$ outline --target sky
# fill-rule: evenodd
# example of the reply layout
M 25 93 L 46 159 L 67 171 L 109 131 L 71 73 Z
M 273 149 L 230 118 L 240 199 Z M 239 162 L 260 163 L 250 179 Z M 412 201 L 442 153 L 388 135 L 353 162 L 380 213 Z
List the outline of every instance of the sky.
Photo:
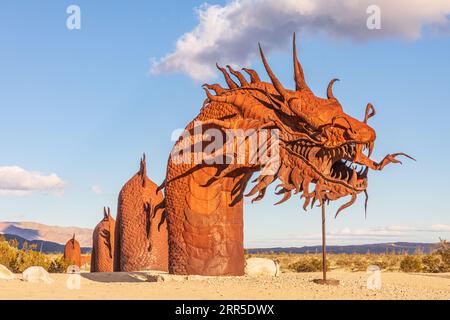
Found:
M 274 72 L 286 87 L 293 88 L 291 46 L 292 33 L 296 31 L 300 56 L 308 84 L 317 95 L 324 96 L 328 82 L 337 76 L 342 80 L 334 86 L 334 93 L 347 113 L 357 118 L 363 118 L 365 105 L 371 101 L 377 109 L 377 115 L 368 121 L 378 133 L 373 158 L 379 160 L 389 153 L 403 151 L 415 157 L 417 162 L 405 160 L 403 165 L 390 165 L 381 172 L 371 172 L 369 176 L 369 208 L 365 218 L 363 197 L 334 220 L 334 214 L 342 201 L 327 207 L 328 242 L 332 245 L 399 241 L 436 242 L 440 238 L 450 238 L 449 182 L 450 131 L 449 127 L 450 105 L 450 0 L 349 1 L 297 0 L 270 1 L 266 0 L 202 1 L 28 1 L 1 1 L 0 8 L 0 205 L 0 221 L 33 221 L 54 225 L 92 227 L 101 219 L 103 206 L 109 206 L 116 213 L 118 194 L 122 186 L 139 168 L 139 160 L 143 152 L 147 153 L 149 177 L 158 184 L 164 179 L 167 159 L 173 144 L 172 133 L 186 125 L 198 112 L 205 98 L 201 83 L 223 82 L 214 68 L 215 62 L 256 69 L 264 79 L 268 79 L 257 55 L 257 43 L 261 42 Z M 320 208 L 304 212 L 298 195 L 278 207 L 272 205 L 279 200 L 271 188 L 261 203 L 246 202 L 244 213 L 244 237 L 246 247 L 302 246 L 320 243 Z M 366 21 L 373 11 L 367 12 L 368 4 L 377 4 L 380 9 L 381 29 L 368 29 Z M 71 14 L 65 11 L 71 4 L 80 7 L 80 29 L 67 29 L 66 21 Z

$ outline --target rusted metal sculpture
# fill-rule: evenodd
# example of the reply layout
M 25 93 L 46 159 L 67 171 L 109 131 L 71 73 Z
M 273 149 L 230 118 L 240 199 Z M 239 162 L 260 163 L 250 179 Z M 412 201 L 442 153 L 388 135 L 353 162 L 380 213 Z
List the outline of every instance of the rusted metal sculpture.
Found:
M 349 195 L 351 199 L 339 208 L 336 215 L 353 204 L 359 193 L 366 193 L 368 169 L 381 170 L 389 163 L 400 163 L 396 156 L 408 156 L 403 153 L 388 154 L 380 163 L 370 159 L 376 136 L 375 132 L 367 123 L 368 119 L 375 115 L 375 108 L 368 103 L 362 122 L 346 114 L 333 93 L 332 87 L 337 79 L 333 79 L 328 85 L 326 98 L 316 97 L 308 86 L 296 52 L 294 35 L 293 51 L 295 90 L 286 89 L 271 70 L 260 46 L 261 59 L 272 82 L 263 82 L 254 70 L 242 69 L 250 75 L 250 82 L 239 72 L 227 66 L 229 72 L 239 80 L 240 85 L 232 79 L 225 68 L 217 66 L 224 76 L 229 88 L 223 88 L 218 84 L 204 85 L 207 98 L 199 114 L 186 128 L 190 138 L 181 138 L 175 145 L 168 162 L 166 179 L 161 188 L 165 187 L 165 210 L 169 223 L 169 272 L 177 274 L 221 275 L 244 275 L 243 224 L 243 197 L 245 188 L 253 173 L 261 171 L 256 183 L 246 196 L 255 196 L 251 202 L 261 200 L 270 184 L 278 179 L 280 183 L 275 193 L 284 196 L 277 204 L 287 201 L 293 192 L 304 199 L 303 209 L 317 202 L 319 206 Z M 197 154 L 195 148 L 200 146 L 200 153 L 209 146 L 204 140 L 199 141 L 195 130 L 200 122 L 203 129 L 214 128 L 221 130 L 253 129 L 257 132 L 269 129 L 276 129 L 279 135 L 279 148 L 277 154 L 279 165 L 274 172 L 265 170 L 270 163 L 254 163 L 255 152 L 250 154 L 248 138 L 238 145 L 245 147 L 246 163 L 221 164 L 195 161 Z M 184 149 L 188 145 L 190 161 L 176 162 L 173 155 Z M 215 150 L 214 157 L 225 159 L 230 154 L 223 150 Z M 257 151 L 265 147 L 270 155 L 270 146 L 262 144 Z M 354 167 L 355 163 L 363 167 L 359 171 Z M 236 153 L 236 144 L 233 139 L 233 146 Z
M 81 267 L 81 250 L 79 242 L 75 239 L 75 233 L 72 238 L 65 244 L 64 253 L 64 259 L 70 263 L 79 267 Z
M 114 271 L 124 271 L 157 270 L 167 271 L 168 267 L 168 253 L 167 224 L 162 217 L 162 210 L 157 210 L 158 205 L 163 203 L 163 195 L 161 191 L 157 190 L 157 185 L 147 177 L 145 153 L 140 163 L 140 169 L 123 187 L 119 195 L 115 230 Z
M 91 255 L 91 267 L 90 265 L 91 272 L 113 272 L 114 268 L 114 241 L 115 225 L 115 221 L 110 212 L 110 208 L 106 209 L 104 206 L 104 216 L 102 220 L 98 223 L 93 232 L 93 243 Z

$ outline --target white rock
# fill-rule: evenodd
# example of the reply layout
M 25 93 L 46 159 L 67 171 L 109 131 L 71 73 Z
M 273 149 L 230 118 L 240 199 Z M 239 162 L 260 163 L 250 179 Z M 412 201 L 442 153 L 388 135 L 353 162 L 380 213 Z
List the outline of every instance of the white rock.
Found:
M 33 266 L 28 268 L 22 273 L 22 277 L 23 281 L 32 282 L 43 282 L 48 284 L 53 283 L 54 280 L 50 278 L 50 276 L 48 272 L 43 268 L 39 266 Z
M 0 264 L 0 280 L 10 280 L 15 279 L 15 275 L 6 267 L 5 266 Z
M 279 276 L 280 272 L 280 268 L 277 262 L 270 259 L 253 257 L 255 258 L 250 258 L 246 260 L 245 274 L 249 276 Z

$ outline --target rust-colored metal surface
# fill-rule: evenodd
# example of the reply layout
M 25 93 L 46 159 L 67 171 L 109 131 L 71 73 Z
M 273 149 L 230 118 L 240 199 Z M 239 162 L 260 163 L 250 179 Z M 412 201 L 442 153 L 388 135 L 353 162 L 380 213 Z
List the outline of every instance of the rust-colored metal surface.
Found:
M 75 234 L 74 234 L 72 239 L 71 239 L 65 244 L 64 253 L 64 259 L 74 265 L 81 267 L 81 250 L 79 242 L 75 239 Z
M 251 76 L 249 81 L 239 72 L 227 66 L 228 70 L 239 82 L 234 81 L 225 68 L 218 67 L 225 77 L 228 88 L 224 88 L 217 84 L 204 85 L 207 98 L 199 114 L 185 129 L 190 135 L 189 139 L 180 139 L 175 145 L 168 162 L 166 180 L 161 187 L 165 187 L 165 208 L 169 223 L 169 272 L 177 274 L 225 275 L 244 275 L 243 222 L 243 195 L 247 184 L 254 172 L 261 172 L 247 196 L 254 197 L 252 202 L 263 198 L 268 186 L 276 180 L 280 182 L 275 192 L 283 197 L 277 204 L 287 201 L 294 193 L 304 199 L 303 208 L 316 204 L 320 205 L 349 195 L 349 200 L 337 210 L 336 216 L 343 210 L 353 204 L 360 193 L 366 193 L 368 169 L 381 170 L 390 163 L 400 163 L 397 157 L 401 155 L 410 157 L 403 153 L 388 154 L 380 163 L 370 159 L 376 137 L 375 131 L 366 123 L 376 113 L 374 108 L 369 102 L 361 121 L 347 114 L 331 90 L 337 79 L 332 80 L 328 85 L 326 98 L 317 97 L 308 86 L 296 52 L 294 35 L 293 53 L 295 90 L 286 89 L 277 78 L 268 64 L 261 48 L 260 52 L 263 64 L 270 78 L 270 82 L 263 82 L 254 70 L 242 69 Z M 238 145 L 245 148 L 246 161 L 242 163 L 220 164 L 194 161 L 196 155 L 195 148 L 206 149 L 207 143 L 196 141 L 196 123 L 201 123 L 204 129 L 212 128 L 223 130 L 253 129 L 257 132 L 269 129 L 277 130 L 279 136 L 278 165 L 275 170 L 266 170 L 267 163 L 250 161 L 255 154 L 249 148 L 249 141 L 245 140 Z M 190 152 L 190 161 L 176 162 L 173 157 L 187 140 Z M 230 154 L 217 150 L 213 157 L 225 159 Z M 269 155 L 273 153 L 269 146 L 265 146 Z M 355 168 L 356 163 L 360 169 Z
M 106 206 L 104 209 L 104 216 L 102 220 L 98 223 L 93 232 L 93 242 L 91 256 L 91 272 L 113 272 L 114 268 L 114 262 L 113 264 L 114 254 L 114 241 L 115 225 L 115 221 L 110 212 L 110 208 L 106 209 Z
M 157 208 L 162 203 L 164 198 L 163 193 L 157 189 L 157 185 L 147 177 L 145 153 L 140 164 L 140 170 L 125 184 L 120 192 L 118 200 L 118 208 L 115 231 L 114 271 L 124 271 L 157 270 L 167 271 L 168 267 L 168 253 L 167 224 L 162 215 L 162 211 Z

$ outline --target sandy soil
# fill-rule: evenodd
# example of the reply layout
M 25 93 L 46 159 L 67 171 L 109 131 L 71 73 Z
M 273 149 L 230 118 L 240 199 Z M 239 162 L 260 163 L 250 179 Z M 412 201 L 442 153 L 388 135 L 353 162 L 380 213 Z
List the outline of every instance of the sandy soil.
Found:
M 284 273 L 275 278 L 260 278 L 238 277 L 233 278 L 207 277 L 174 278 L 166 277 L 165 281 L 155 281 L 155 277 L 145 273 L 135 273 L 81 274 L 80 290 L 69 290 L 66 285 L 69 275 L 65 274 L 50 274 L 54 280 L 54 284 L 34 283 L 28 283 L 18 279 L 8 281 L 0 280 L 0 299 L 169 299 L 173 300 L 178 299 L 442 299 L 446 300 L 450 299 L 450 273 L 444 274 L 411 274 L 390 272 L 382 273 L 382 288 L 378 290 L 368 290 L 366 284 L 368 275 L 364 272 L 331 271 L 328 277 L 341 280 L 340 286 L 326 286 L 315 284 L 310 280 L 320 277 L 321 273 Z

